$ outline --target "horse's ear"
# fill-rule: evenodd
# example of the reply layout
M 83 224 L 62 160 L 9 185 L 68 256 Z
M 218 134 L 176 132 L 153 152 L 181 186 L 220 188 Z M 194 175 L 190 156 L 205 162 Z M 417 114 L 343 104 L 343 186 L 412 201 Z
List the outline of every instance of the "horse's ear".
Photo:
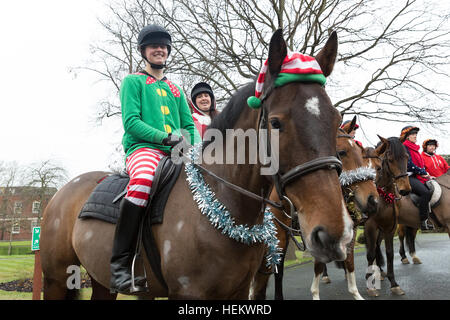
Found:
M 325 77 L 328 77 L 331 73 L 334 67 L 337 55 L 338 41 L 337 34 L 334 30 L 330 36 L 325 45 L 321 50 L 315 57 L 320 66 Z
M 286 43 L 283 37 L 283 33 L 282 29 L 278 29 L 272 36 L 270 43 L 269 49 L 268 62 L 268 70 L 271 75 L 277 75 L 280 71 L 284 60 L 287 54 L 287 48 Z
M 377 135 L 382 143 L 382 144 L 375 149 L 375 153 L 376 152 L 378 156 L 380 156 L 386 152 L 387 148 L 389 145 L 389 141 L 386 139 L 378 135 Z
M 351 122 L 351 124 L 350 124 L 348 133 L 349 133 L 353 130 L 355 129 L 356 123 L 356 115 L 355 115 Z

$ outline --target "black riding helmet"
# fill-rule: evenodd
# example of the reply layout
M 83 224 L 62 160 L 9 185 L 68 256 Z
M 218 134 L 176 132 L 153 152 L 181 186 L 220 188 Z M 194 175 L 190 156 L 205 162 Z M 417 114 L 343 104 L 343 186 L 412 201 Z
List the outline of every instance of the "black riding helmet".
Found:
M 215 110 L 215 98 L 214 94 L 210 85 L 204 82 L 198 82 L 194 87 L 191 92 L 191 100 L 194 106 L 197 110 L 199 110 L 195 100 L 198 95 L 202 93 L 207 93 L 210 95 L 211 99 L 211 104 L 209 112 Z
M 144 59 L 148 62 L 145 56 L 144 50 L 147 45 L 154 44 L 162 44 L 167 46 L 168 50 L 168 56 L 170 56 L 171 48 L 172 41 L 171 36 L 167 30 L 161 26 L 155 24 L 151 24 L 144 27 L 140 32 L 138 36 L 138 49 Z M 165 65 L 156 65 L 149 62 L 153 68 L 161 69 L 165 67 Z

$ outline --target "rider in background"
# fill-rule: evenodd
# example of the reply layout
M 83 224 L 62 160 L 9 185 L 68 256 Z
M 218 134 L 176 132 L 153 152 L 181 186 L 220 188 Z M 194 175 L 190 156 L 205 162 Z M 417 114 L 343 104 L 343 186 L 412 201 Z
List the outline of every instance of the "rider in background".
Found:
M 449 166 L 443 157 L 435 153 L 438 146 L 437 140 L 433 139 L 428 139 L 423 142 L 422 146 L 423 150 L 421 154 L 424 161 L 427 172 L 433 177 L 438 177 L 444 174 L 449 170 Z
M 426 221 L 429 216 L 429 202 L 432 196 L 431 192 L 425 184 L 431 177 L 426 170 L 424 161 L 419 152 L 420 146 L 416 144 L 417 140 L 417 134 L 420 130 L 418 127 L 406 126 L 401 131 L 400 139 L 405 146 L 408 153 L 408 164 L 407 169 L 409 177 L 409 181 L 412 189 L 412 192 L 416 194 L 420 197 L 419 212 L 421 223 L 421 229 L 426 230 L 428 229 Z
M 193 88 L 191 92 L 191 96 L 192 116 L 195 124 L 202 138 L 206 129 L 210 125 L 211 121 L 218 113 L 216 106 L 216 102 L 214 94 L 212 89 L 210 85 L 204 82 L 198 82 Z
M 183 140 L 183 133 L 190 136 L 188 141 L 192 144 L 199 143 L 201 139 L 193 121 L 186 98 L 180 87 L 167 79 L 164 74 L 164 69 L 171 50 L 171 36 L 163 27 L 156 25 L 148 25 L 141 30 L 138 37 L 138 49 L 146 64 L 145 70 L 126 76 L 122 82 L 120 92 L 120 97 L 124 132 L 122 143 L 126 156 L 126 170 L 130 177 L 126 195 L 120 205 L 120 216 L 115 231 L 111 264 L 111 275 L 110 292 L 129 293 L 131 285 L 131 262 L 134 254 L 139 225 L 147 205 L 154 175 L 159 161 L 170 152 L 171 148 Z M 139 291 L 144 290 L 145 279 L 140 277 L 135 280 Z
M 356 131 L 359 127 L 358 123 L 357 125 L 356 123 L 353 129 L 353 130 L 348 133 L 351 137 L 352 135 L 353 140 L 362 147 L 363 147 L 362 143 L 359 141 L 355 139 Z M 346 120 L 348 121 L 343 122 L 340 128 L 346 131 L 347 132 L 352 121 L 350 120 Z

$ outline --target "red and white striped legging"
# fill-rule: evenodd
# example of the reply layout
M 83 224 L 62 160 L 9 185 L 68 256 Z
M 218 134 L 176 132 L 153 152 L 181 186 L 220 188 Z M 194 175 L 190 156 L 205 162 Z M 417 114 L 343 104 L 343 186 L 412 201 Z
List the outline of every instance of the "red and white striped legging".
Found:
M 148 202 L 150 191 L 157 166 L 162 157 L 167 154 L 159 150 L 148 148 L 140 148 L 133 152 L 126 160 L 126 169 L 130 177 L 129 183 L 127 187 L 127 193 L 125 198 L 134 204 L 139 206 L 146 207 Z

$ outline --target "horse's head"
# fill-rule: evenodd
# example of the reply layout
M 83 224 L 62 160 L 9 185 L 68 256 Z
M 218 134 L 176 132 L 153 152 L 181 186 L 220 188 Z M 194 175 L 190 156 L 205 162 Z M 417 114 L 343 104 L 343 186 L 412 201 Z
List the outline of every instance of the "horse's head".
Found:
M 374 183 L 375 168 L 369 168 L 363 157 L 364 155 L 364 149 L 347 134 L 353 129 L 351 127 L 346 131 L 339 129 L 337 137 L 337 152 L 343 164 L 343 171 L 340 177 L 340 180 L 346 194 L 350 194 L 353 196 L 348 199 L 354 199 L 354 201 L 359 210 L 364 213 L 371 214 L 375 213 L 377 210 L 379 196 Z
M 274 177 L 279 197 L 287 196 L 296 207 L 304 239 L 312 254 L 321 262 L 346 259 L 346 247 L 353 237 L 353 223 L 347 211 L 342 194 L 336 166 L 341 166 L 336 157 L 336 134 L 341 118 L 340 114 L 333 106 L 323 86 L 315 81 L 295 81 L 279 86 L 276 82 L 287 54 L 286 44 L 282 36 L 282 32 L 278 29 L 271 38 L 267 69 L 263 89 L 264 97 L 262 107 L 267 116 L 268 130 L 279 129 L 279 172 Z M 315 58 L 325 77 L 331 73 L 336 59 L 337 51 L 337 34 L 333 32 L 324 47 Z
M 405 147 L 397 137 L 393 137 L 386 139 L 380 136 L 378 136 L 380 140 L 375 150 L 376 154 L 378 154 L 380 158 L 379 164 L 377 166 L 377 170 L 376 185 L 379 187 L 387 187 L 393 184 L 395 185 L 398 191 L 402 196 L 407 195 L 411 192 L 411 188 L 407 173 L 407 169 L 408 155 Z

